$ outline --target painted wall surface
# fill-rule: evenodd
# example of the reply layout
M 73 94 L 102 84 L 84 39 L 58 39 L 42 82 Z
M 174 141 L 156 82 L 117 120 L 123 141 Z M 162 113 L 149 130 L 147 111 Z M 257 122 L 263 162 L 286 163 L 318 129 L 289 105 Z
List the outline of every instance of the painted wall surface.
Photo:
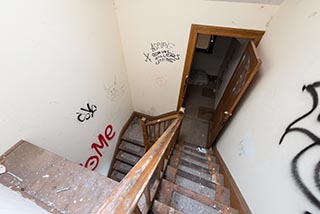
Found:
M 279 6 L 255 4 L 222 2 L 197 0 L 177 0 L 173 1 L 165 0 L 160 2 L 147 0 L 138 0 L 134 1 L 126 0 L 116 0 L 116 11 L 119 22 L 119 24 L 131 91 L 134 109 L 143 112 L 155 115 L 176 109 L 189 35 L 191 24 L 200 24 L 244 28 L 259 29 L 263 30 L 267 28 L 272 17 Z M 160 64 L 156 64 L 157 51 L 168 51 L 174 54 L 174 59 L 171 63 L 166 57 Z M 161 42 L 171 43 L 168 48 L 164 45 L 161 45 Z M 153 58 L 149 59 L 146 55 L 150 57 L 154 54 Z M 161 46 L 158 49 L 153 46 Z M 157 45 L 150 46 L 155 43 Z
M 320 208 L 311 203 L 311 200 L 302 193 L 295 180 L 296 178 L 291 171 L 292 160 L 301 151 L 315 142 L 305 134 L 297 131 L 293 131 L 287 134 L 279 146 L 280 139 L 288 125 L 293 121 L 310 110 L 314 104 L 313 99 L 308 90 L 313 91 L 309 85 L 303 92 L 302 87 L 320 80 L 320 57 L 319 53 L 320 47 L 320 2 L 316 0 L 308 1 L 288 1 L 283 4 L 274 18 L 258 49 L 263 62 L 261 70 L 250 91 L 242 102 L 237 112 L 218 143 L 218 148 L 246 199 L 253 213 L 264 214 L 277 214 L 290 213 L 301 214 L 306 210 L 312 213 L 319 213 Z M 297 163 L 297 172 L 305 186 L 316 199 L 320 200 L 320 193 L 316 186 L 315 178 L 319 176 L 316 166 L 319 161 L 319 148 L 313 147 L 303 154 Z M 315 111 L 295 124 L 291 127 L 300 127 L 320 137 L 320 123 L 317 119 L 319 112 L 319 107 L 315 105 Z M 319 85 L 316 90 L 319 95 Z
M 0 26 L 1 30 L 0 39 L 0 95 L 1 99 L 0 132 L 1 139 L 0 150 L 1 154 L 21 139 L 25 140 L 49 150 L 77 163 L 87 164 L 88 168 L 96 168 L 96 171 L 106 174 L 110 163 L 120 130 L 132 111 L 132 106 L 116 17 L 114 11 L 112 0 L 94 0 L 90 1 L 78 0 L 50 0 L 44 1 L 34 0 L 28 1 L 14 0 L 0 2 Z M 99 149 L 95 144 L 102 144 L 103 148 Z

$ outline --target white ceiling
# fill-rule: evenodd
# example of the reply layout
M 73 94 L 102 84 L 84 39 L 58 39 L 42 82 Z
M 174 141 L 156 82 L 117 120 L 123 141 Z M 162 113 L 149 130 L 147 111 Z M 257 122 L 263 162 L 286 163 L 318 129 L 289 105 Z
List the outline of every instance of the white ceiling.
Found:
M 236 2 L 251 3 L 269 4 L 274 5 L 279 5 L 285 0 L 214 0 L 217 1 L 221 1 Z

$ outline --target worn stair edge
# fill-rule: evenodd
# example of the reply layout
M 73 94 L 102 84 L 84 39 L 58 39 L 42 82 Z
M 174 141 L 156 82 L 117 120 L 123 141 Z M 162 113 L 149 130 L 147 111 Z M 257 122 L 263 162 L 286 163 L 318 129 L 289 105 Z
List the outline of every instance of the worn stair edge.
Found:
M 210 181 L 215 183 L 223 185 L 224 183 L 224 176 L 221 174 L 216 170 L 210 170 L 202 167 L 193 163 L 187 162 L 184 160 L 180 159 L 180 156 L 182 151 L 178 148 L 171 157 L 169 162 L 169 166 L 173 167 L 178 169 L 180 164 L 185 167 L 189 167 L 191 169 L 195 170 L 199 170 L 199 168 L 201 172 L 207 174 L 209 177 L 210 175 Z M 210 166 L 213 168 L 220 168 L 219 165 L 215 164 Z
M 209 154 L 213 156 L 214 156 L 214 152 L 210 149 L 207 149 L 203 147 L 201 147 L 197 145 L 192 144 L 185 141 L 184 142 L 184 146 L 188 146 L 187 147 L 195 149 L 199 147 L 205 149 L 207 152 Z
M 175 209 L 174 208 L 163 203 L 157 200 L 154 200 L 151 210 L 152 210 L 153 214 L 167 214 L 165 213 L 172 214 L 182 214 L 184 213 L 180 211 Z
M 213 189 L 215 192 L 215 196 L 214 200 L 229 206 L 230 204 L 230 190 L 223 186 L 207 180 L 196 176 L 178 169 L 168 166 L 165 174 L 165 178 L 169 181 L 173 183 L 176 183 L 176 176 L 179 176 L 206 187 Z
M 126 148 L 126 144 L 131 144 L 135 146 L 137 146 L 137 145 L 126 141 L 122 141 L 119 147 L 119 150 L 121 150 L 134 155 L 140 157 L 142 157 L 144 154 L 144 147 L 142 147 L 138 146 L 139 147 L 142 149 L 138 152 L 131 149 L 127 147 Z
M 144 143 L 141 141 L 140 141 L 130 138 L 123 136 L 122 135 L 121 140 L 122 140 L 136 145 L 142 147 L 144 147 Z
M 135 156 L 131 154 L 127 153 L 123 151 L 119 151 L 116 157 L 116 159 L 120 161 L 130 165 L 133 166 L 141 159 L 137 156 Z M 125 155 L 129 156 L 130 157 L 131 155 L 131 158 L 135 158 L 137 160 L 130 160 L 130 159 L 125 157 Z
M 132 166 L 123 162 L 119 161 L 118 159 L 113 166 L 113 169 L 118 171 L 124 174 L 127 174 L 132 168 Z
M 123 173 L 118 171 L 114 169 L 114 171 L 113 169 L 110 177 L 110 178 L 118 182 L 119 182 L 125 177 L 125 173 L 124 175 Z
M 160 186 L 157 200 L 165 204 L 170 205 L 173 193 L 174 192 L 176 192 L 201 203 L 204 205 L 211 207 L 224 214 L 238 214 L 238 211 L 222 203 L 216 201 L 204 196 L 192 191 L 177 185 L 165 179 L 163 179 Z M 196 209 L 195 212 L 196 214 Z

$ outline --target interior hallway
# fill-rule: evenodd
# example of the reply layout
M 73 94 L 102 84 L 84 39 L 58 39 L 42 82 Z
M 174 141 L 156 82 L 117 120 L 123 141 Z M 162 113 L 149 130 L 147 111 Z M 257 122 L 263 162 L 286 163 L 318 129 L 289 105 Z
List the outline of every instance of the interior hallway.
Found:
M 215 102 L 215 94 L 213 89 L 205 86 L 201 86 L 189 85 L 186 94 L 184 105 L 186 109 L 185 116 L 182 125 L 181 129 L 180 138 L 181 139 L 188 143 L 193 144 L 197 143 L 198 146 L 205 147 L 207 142 L 207 138 L 209 125 L 209 122 L 213 115 L 214 109 L 213 109 Z

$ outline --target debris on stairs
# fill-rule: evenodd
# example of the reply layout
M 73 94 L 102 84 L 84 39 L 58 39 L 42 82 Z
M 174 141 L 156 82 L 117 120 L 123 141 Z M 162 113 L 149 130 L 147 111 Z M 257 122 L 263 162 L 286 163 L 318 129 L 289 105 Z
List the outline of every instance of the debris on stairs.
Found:
M 202 148 L 200 148 L 192 144 L 184 143 L 180 143 L 176 145 L 166 170 L 164 178 L 161 182 L 161 184 L 151 210 L 152 213 L 157 214 L 163 213 L 210 214 L 238 214 L 238 211 L 230 207 L 230 191 L 223 186 L 224 182 L 224 176 L 219 173 L 219 165 L 215 163 L 215 158 L 212 151 Z
M 95 213 L 110 196 L 113 191 L 120 184 L 100 174 L 92 171 L 77 164 L 67 160 L 55 154 L 34 145 L 25 141 L 20 141 L 0 157 L 1 163 L 0 168 L 3 169 L 0 173 L 0 183 L 14 191 L 18 192 L 24 197 L 32 200 L 38 205 L 51 213 L 79 214 L 80 213 Z

